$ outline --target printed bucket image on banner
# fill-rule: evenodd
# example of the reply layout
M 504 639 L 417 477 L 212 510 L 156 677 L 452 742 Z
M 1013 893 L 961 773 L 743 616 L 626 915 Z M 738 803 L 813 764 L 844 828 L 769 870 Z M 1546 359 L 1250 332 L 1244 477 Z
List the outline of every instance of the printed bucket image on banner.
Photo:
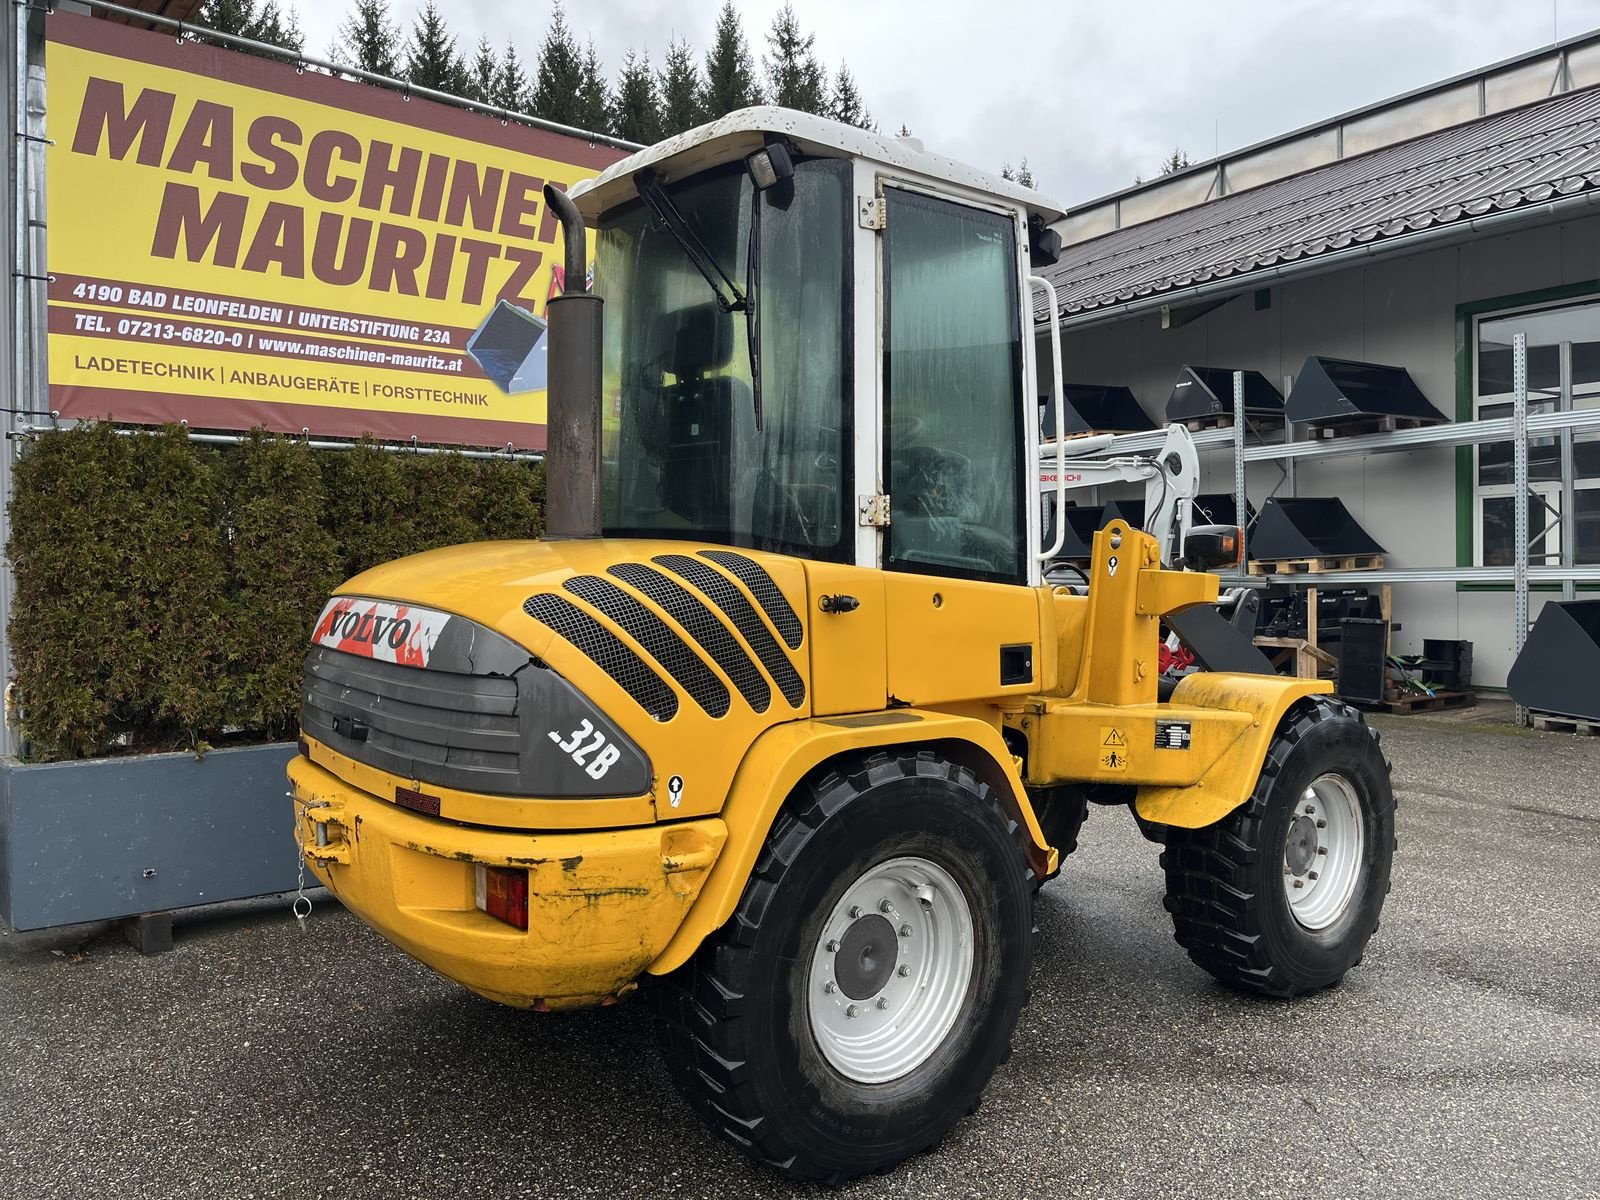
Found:
M 500 300 L 467 341 L 466 349 L 488 377 L 507 395 L 546 389 L 547 369 L 546 321 L 505 300 Z
M 546 183 L 564 189 L 623 158 L 622 149 L 237 52 L 58 10 L 45 20 L 50 97 L 47 127 L 50 407 L 63 416 L 143 424 L 185 421 L 193 429 L 270 431 L 529 450 L 546 446 L 544 309 L 557 282 L 559 225 L 542 199 Z

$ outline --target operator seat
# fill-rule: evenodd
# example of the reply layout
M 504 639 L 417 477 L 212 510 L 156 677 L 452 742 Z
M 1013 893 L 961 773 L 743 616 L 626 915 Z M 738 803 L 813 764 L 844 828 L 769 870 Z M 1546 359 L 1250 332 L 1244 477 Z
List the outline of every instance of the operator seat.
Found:
M 662 495 L 666 507 L 696 528 L 727 530 L 732 527 L 730 465 L 738 420 L 752 409 L 752 393 L 747 382 L 725 375 L 711 376 L 732 362 L 736 343 L 732 317 L 710 302 L 677 310 L 658 319 L 652 342 L 662 349 L 662 367 L 672 375 L 672 382 L 663 384 L 665 446 L 661 449 Z

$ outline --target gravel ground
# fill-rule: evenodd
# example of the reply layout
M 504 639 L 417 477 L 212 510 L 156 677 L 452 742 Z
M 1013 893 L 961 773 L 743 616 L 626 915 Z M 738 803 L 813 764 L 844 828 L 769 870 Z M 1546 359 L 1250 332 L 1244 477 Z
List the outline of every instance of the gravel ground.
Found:
M 1069 869 L 1041 894 L 1033 1000 L 982 1106 L 938 1151 L 834 1195 L 1003 1198 L 1040 1196 L 1594 1196 L 1600 1192 L 1600 905 L 1600 741 L 1409 719 L 1381 721 L 1401 800 L 1395 888 L 1365 962 L 1337 989 L 1293 1003 L 1251 1001 L 1220 990 L 1181 955 L 1161 907 L 1156 855 L 1121 812 L 1095 811 Z M 743 1197 L 811 1195 L 753 1167 L 708 1135 L 668 1085 L 642 1005 L 548 1017 L 497 1008 L 430 974 L 324 898 L 301 936 L 282 905 L 179 926 L 176 951 L 144 959 L 113 934 L 55 953 L 19 936 L 0 939 L 0 1195 L 20 1197 Z

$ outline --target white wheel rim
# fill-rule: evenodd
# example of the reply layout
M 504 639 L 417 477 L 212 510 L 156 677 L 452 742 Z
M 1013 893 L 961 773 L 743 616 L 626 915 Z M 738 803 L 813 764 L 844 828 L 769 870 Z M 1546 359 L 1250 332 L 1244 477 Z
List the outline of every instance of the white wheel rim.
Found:
M 1292 915 L 1301 926 L 1312 931 L 1326 929 L 1344 916 L 1356 891 L 1363 859 L 1364 829 L 1360 805 L 1353 786 L 1341 775 L 1327 773 L 1313 781 L 1300 797 L 1291 816 L 1284 847 L 1283 885 Z
M 845 1077 L 861 1083 L 883 1083 L 905 1076 L 930 1057 L 943 1042 L 963 1008 L 975 964 L 973 920 L 968 900 L 954 878 L 940 865 L 920 857 L 901 857 L 873 866 L 846 889 L 829 914 L 813 951 L 806 981 L 806 999 L 812 1035 L 826 1060 Z

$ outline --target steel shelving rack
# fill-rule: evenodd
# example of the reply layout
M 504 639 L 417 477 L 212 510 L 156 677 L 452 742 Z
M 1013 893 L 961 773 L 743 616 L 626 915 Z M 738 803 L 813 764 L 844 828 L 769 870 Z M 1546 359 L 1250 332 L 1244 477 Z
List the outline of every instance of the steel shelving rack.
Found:
M 1373 584 L 1468 583 L 1511 585 L 1514 610 L 1514 648 L 1519 655 L 1528 632 L 1529 596 L 1531 586 L 1561 583 L 1566 599 L 1574 597 L 1576 585 L 1600 583 L 1600 565 L 1534 565 L 1530 563 L 1527 503 L 1529 488 L 1528 442 L 1531 437 L 1563 434 L 1564 521 L 1572 519 L 1570 436 L 1587 431 L 1600 431 L 1600 409 L 1528 413 L 1527 335 L 1513 335 L 1513 395 L 1511 416 L 1328 439 L 1295 440 L 1293 423 L 1285 421 L 1283 440 L 1247 443 L 1242 370 L 1234 373 L 1234 425 L 1193 433 L 1196 448 L 1232 449 L 1236 510 L 1246 512 L 1246 467 L 1253 462 L 1283 462 L 1291 493 L 1294 487 L 1293 465 L 1300 460 L 1376 454 L 1436 446 L 1455 447 L 1509 441 L 1513 447 L 1512 494 L 1523 502 L 1514 503 L 1513 564 L 1506 566 L 1385 567 L 1375 570 L 1319 573 L 1313 577 L 1293 576 L 1293 582 L 1343 586 Z M 1152 451 L 1160 446 L 1164 432 L 1119 436 L 1114 453 L 1122 455 Z M 1262 586 L 1273 576 L 1224 576 L 1225 584 Z M 1517 706 L 1517 723 L 1527 725 L 1527 711 Z M 1575 549 L 1575 540 L 1564 537 L 1561 545 Z

